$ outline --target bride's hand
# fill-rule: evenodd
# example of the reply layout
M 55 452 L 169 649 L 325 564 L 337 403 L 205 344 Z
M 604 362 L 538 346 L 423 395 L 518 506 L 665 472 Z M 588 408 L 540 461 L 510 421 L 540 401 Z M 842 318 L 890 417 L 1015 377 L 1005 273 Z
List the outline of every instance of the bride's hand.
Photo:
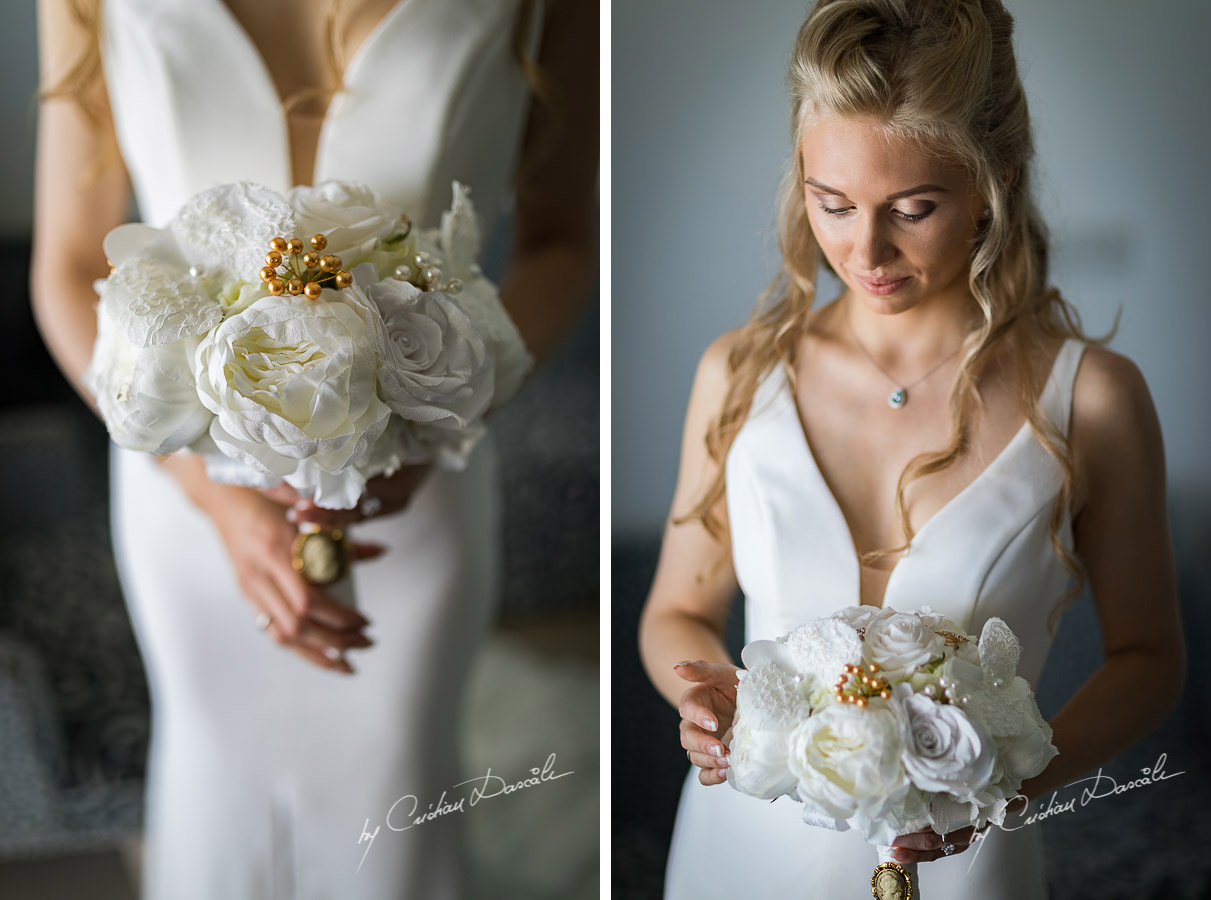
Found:
M 681 744 L 686 749 L 688 761 L 700 768 L 699 779 L 704 786 L 725 782 L 730 750 L 727 744 L 736 706 L 737 669 L 733 666 L 699 660 L 680 663 L 673 668 L 677 676 L 694 684 L 682 694 L 678 707 L 682 719 L 680 724 Z
M 955 847 L 950 855 L 963 852 L 975 842 L 976 832 L 975 827 L 968 827 L 947 833 L 945 836 L 937 834 L 932 828 L 926 827 L 916 832 L 897 837 L 893 843 L 893 857 L 896 862 L 907 864 L 927 862 L 942 858 L 947 855 L 943 850 L 944 844 L 949 843 Z
M 311 523 L 324 527 L 343 528 L 361 521 L 398 512 L 406 508 L 431 467 L 427 465 L 403 465 L 392 476 L 377 476 L 368 480 L 358 506 L 350 510 L 328 509 L 317 506 L 311 501 L 302 499 L 294 488 L 286 484 L 259 491 L 263 496 L 291 509 L 290 520 L 298 524 Z
M 253 490 L 216 485 L 224 495 L 223 502 L 206 506 L 226 547 L 240 587 L 254 609 L 270 617 L 267 631 L 273 640 L 320 667 L 350 674 L 354 671 L 342 654 L 347 650 L 372 646 L 373 642 L 362 633 L 370 621 L 355 610 L 329 597 L 321 588 L 307 583 L 292 565 L 292 545 L 298 530 L 286 520 L 281 506 Z M 382 552 L 379 546 L 354 544 L 356 558 L 369 558 Z

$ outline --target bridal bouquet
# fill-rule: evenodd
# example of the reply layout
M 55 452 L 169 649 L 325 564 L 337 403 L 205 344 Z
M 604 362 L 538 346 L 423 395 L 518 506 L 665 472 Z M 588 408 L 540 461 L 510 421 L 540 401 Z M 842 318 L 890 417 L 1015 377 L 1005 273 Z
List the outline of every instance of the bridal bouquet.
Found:
M 437 230 L 415 231 L 403 213 L 360 185 L 331 182 L 294 188 L 286 197 L 252 183 L 225 184 L 196 195 L 163 230 L 133 223 L 109 233 L 104 246 L 113 270 L 98 286 L 98 339 L 85 377 L 116 444 L 161 455 L 185 448 L 205 456 L 211 478 L 263 488 L 286 482 L 322 507 L 355 507 L 368 477 L 392 471 L 406 460 L 459 467 L 482 431 L 482 414 L 512 396 L 531 361 L 493 286 L 475 265 L 480 235 L 467 189 L 455 183 L 453 204 Z
M 768 799 L 786 794 L 802 802 L 805 822 L 839 830 L 857 828 L 868 842 L 879 845 L 881 862 L 871 886 L 886 868 L 912 885 L 913 868 L 891 862 L 889 846 L 897 836 L 930 826 L 941 835 L 971 825 L 1000 824 L 1023 781 L 1040 773 L 1057 753 L 1028 683 L 1015 674 L 1021 648 L 1011 629 L 998 617 L 987 620 L 978 639 L 963 633 L 952 621 L 926 610 L 911 614 L 859 605 L 807 623 L 775 641 L 755 641 L 745 647 L 732 736 L 728 783 L 741 792 Z
M 104 239 L 111 274 L 98 283 L 98 336 L 85 380 L 116 444 L 130 449 L 165 455 L 184 448 L 203 456 L 212 480 L 264 488 L 286 483 L 323 508 L 356 507 L 368 478 L 393 472 L 406 462 L 461 468 L 483 431 L 482 415 L 511 397 L 532 361 L 492 285 L 476 266 L 481 236 L 467 188 L 454 183 L 452 207 L 434 230 L 416 230 L 402 212 L 361 185 L 330 181 L 292 189 L 286 196 L 252 183 L 223 184 L 194 196 L 163 229 L 134 223 L 118 227 Z

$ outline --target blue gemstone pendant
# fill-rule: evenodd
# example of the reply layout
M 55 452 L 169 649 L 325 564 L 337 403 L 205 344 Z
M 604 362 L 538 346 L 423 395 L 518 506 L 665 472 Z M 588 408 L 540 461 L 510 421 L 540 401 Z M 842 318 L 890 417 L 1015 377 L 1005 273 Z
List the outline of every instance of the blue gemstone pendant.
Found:
M 907 394 L 906 389 L 901 388 L 890 394 L 888 400 L 889 406 L 895 409 L 903 407 L 907 399 Z

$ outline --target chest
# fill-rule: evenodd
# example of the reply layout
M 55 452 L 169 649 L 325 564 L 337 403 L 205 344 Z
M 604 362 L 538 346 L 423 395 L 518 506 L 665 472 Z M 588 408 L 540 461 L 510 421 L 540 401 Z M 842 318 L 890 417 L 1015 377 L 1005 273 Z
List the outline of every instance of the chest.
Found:
M 994 372 L 980 381 L 981 410 L 964 445 L 952 454 L 950 396 L 957 366 L 938 373 L 940 377 L 909 389 L 907 401 L 897 409 L 887 402 L 893 387 L 880 375 L 852 365 L 829 366 L 808 356 L 797 368 L 792 400 L 805 445 L 846 521 L 858 554 L 901 547 L 907 540 L 897 503 L 898 488 L 904 479 L 903 506 L 913 533 L 918 531 L 979 477 L 1006 449 L 1025 424 L 1013 381 Z M 879 570 L 887 571 L 900 554 L 894 553 L 868 566 L 871 578 L 877 580 Z M 906 470 L 918 460 L 931 462 L 921 477 L 908 480 Z

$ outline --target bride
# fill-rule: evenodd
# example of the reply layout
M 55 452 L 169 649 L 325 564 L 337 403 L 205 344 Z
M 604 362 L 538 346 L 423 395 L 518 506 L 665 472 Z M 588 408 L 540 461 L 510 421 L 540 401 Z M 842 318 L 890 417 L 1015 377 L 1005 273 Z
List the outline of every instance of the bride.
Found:
M 658 565 L 640 626 L 641 655 L 654 685 L 681 714 L 680 740 L 693 767 L 683 790 L 667 869 L 666 898 L 821 896 L 868 897 L 876 852 L 856 834 L 808 827 L 789 797 L 766 804 L 727 788 L 729 741 L 737 677 L 721 636 L 737 586 L 745 592 L 746 640 L 775 638 L 808 619 L 857 603 L 911 610 L 928 605 L 973 634 L 992 616 L 1002 617 L 1023 641 L 1019 674 L 1036 686 L 1060 615 L 1085 584 L 1091 590 L 1106 649 L 1103 663 L 1051 722 L 1059 756 L 1021 791 L 1029 800 L 1049 793 L 1122 752 L 1165 719 L 1180 693 L 1185 665 L 1167 520 L 1161 434 L 1147 387 L 1134 364 L 1083 335 L 1074 311 L 1048 283 L 1046 233 L 1030 194 L 1032 145 L 1027 106 L 1012 50 L 1012 19 L 998 0 L 819 0 L 799 33 L 791 63 L 793 157 L 779 201 L 781 270 L 747 325 L 715 340 L 699 364 L 687 411 L 678 481 Z M 928 898 L 1045 896 L 1038 828 L 990 832 L 975 850 L 971 828 L 943 837 L 929 830 L 897 838 L 897 861 L 918 864 Z M 815 307 L 816 270 L 822 261 L 841 279 L 843 290 L 833 303 Z
M 421 815 L 460 780 L 457 724 L 465 679 L 491 618 L 498 578 L 500 504 L 493 447 L 485 440 L 461 474 L 412 467 L 370 482 L 357 510 L 334 515 L 303 504 L 288 490 L 259 491 L 209 482 L 198 459 L 184 452 L 161 460 L 115 449 L 111 469 L 113 527 L 119 574 L 148 674 L 153 713 L 145 821 L 144 897 L 461 897 L 465 872 L 457 816 L 405 830 L 384 821 L 396 798 L 414 797 Z M 594 264 L 596 153 L 595 11 L 567 0 L 342 0 L 263 3 L 246 0 L 40 0 L 39 23 L 43 91 L 38 133 L 33 288 L 36 319 L 55 360 L 78 390 L 96 335 L 94 280 L 108 272 L 101 239 L 127 218 L 132 192 L 145 222 L 161 227 L 190 196 L 216 183 L 252 180 L 277 190 L 333 179 L 362 182 L 425 226 L 436 225 L 456 179 L 471 186 L 488 234 L 509 187 L 515 195 L 514 244 L 501 295 L 532 353 L 546 357 L 578 317 Z M 355 524 L 362 561 L 355 569 L 357 612 L 303 581 L 291 565 L 292 524 L 287 517 Z

